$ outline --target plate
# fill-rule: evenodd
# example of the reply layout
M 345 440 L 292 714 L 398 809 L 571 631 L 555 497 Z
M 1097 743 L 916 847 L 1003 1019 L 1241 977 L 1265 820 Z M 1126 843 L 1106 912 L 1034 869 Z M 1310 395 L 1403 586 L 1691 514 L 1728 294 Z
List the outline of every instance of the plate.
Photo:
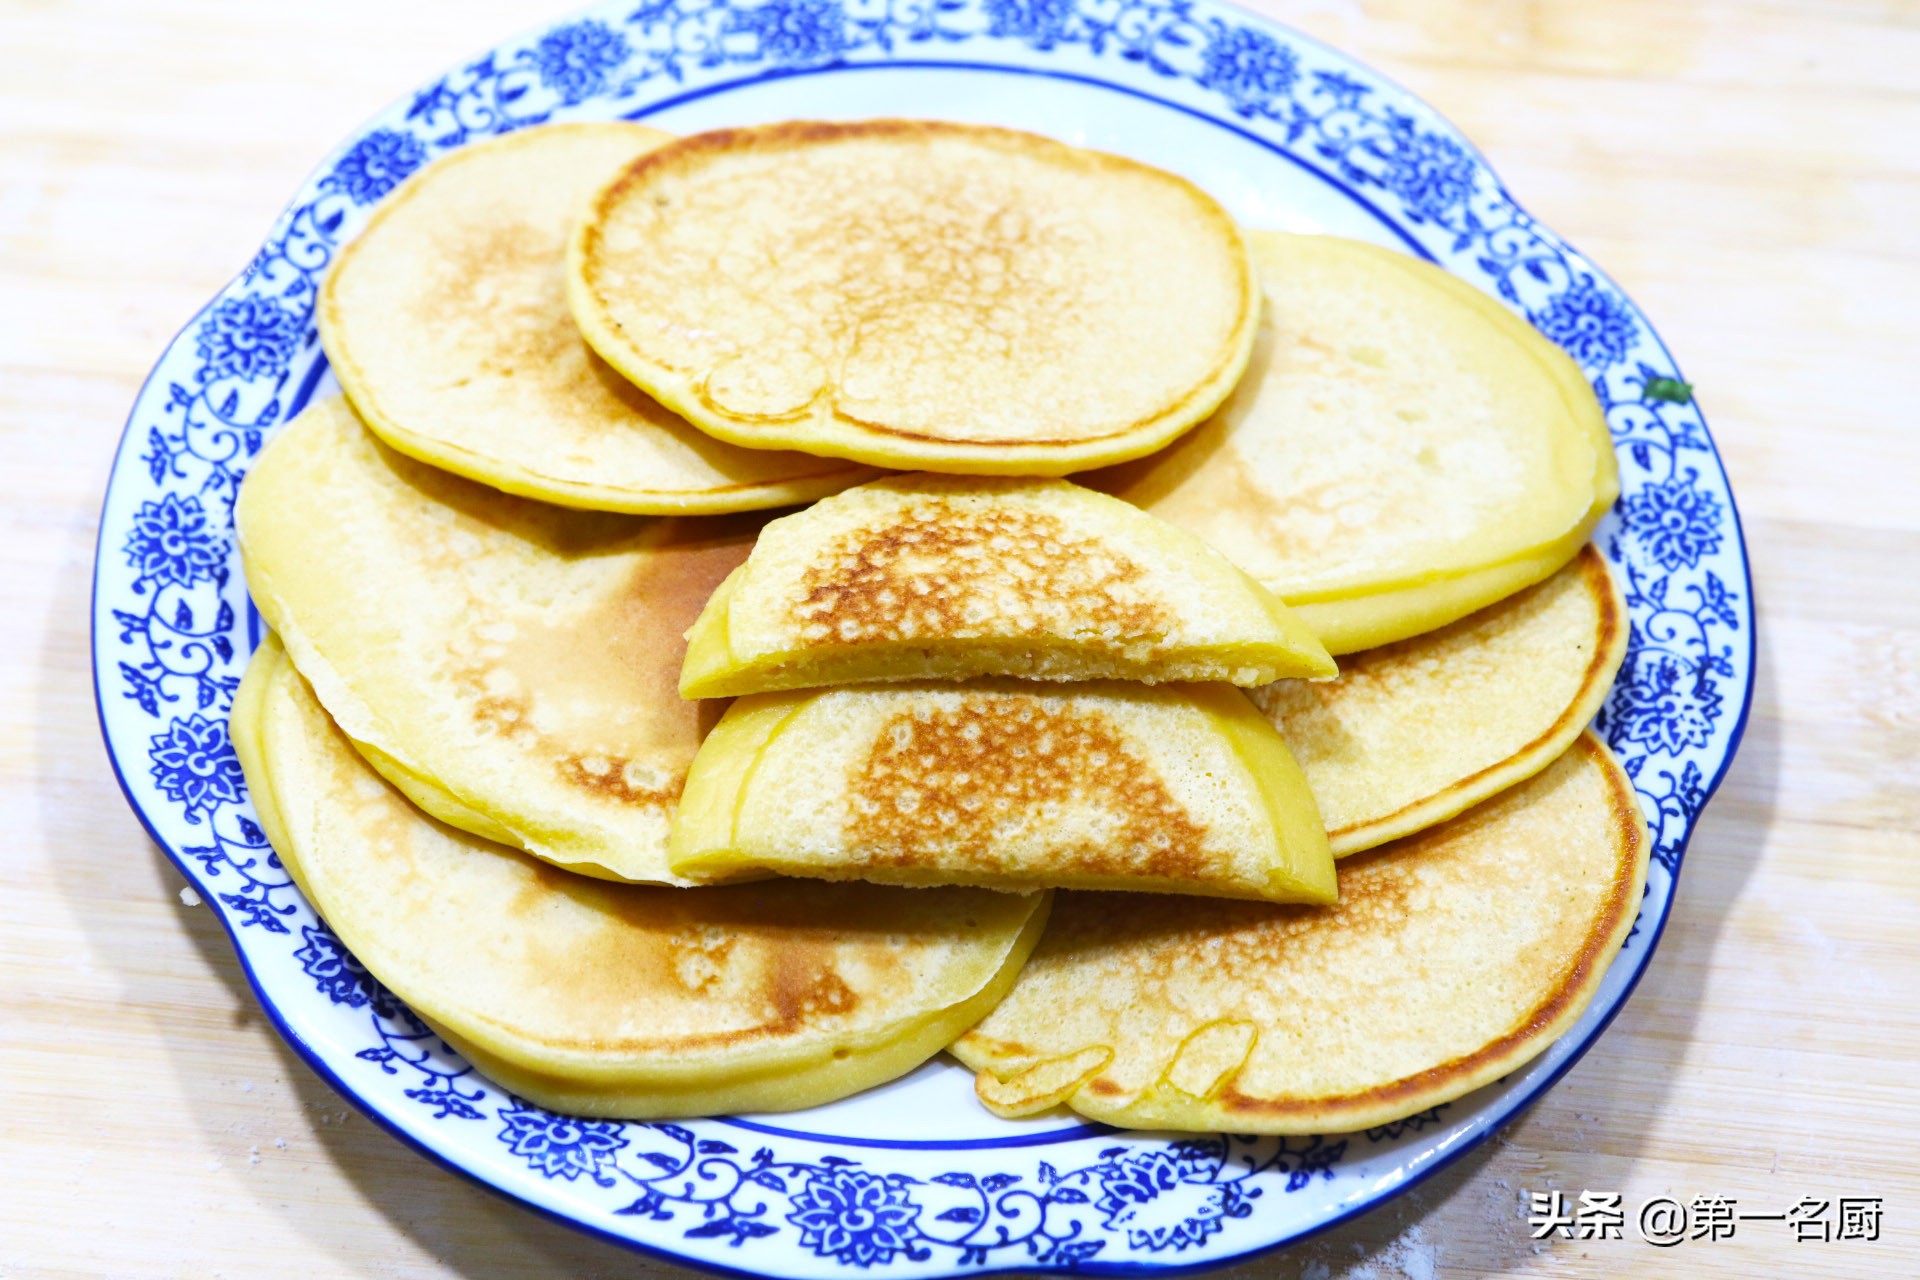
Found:
M 544 1212 L 616 1242 L 717 1271 L 792 1277 L 945 1276 L 1013 1269 L 1139 1274 L 1222 1265 L 1323 1229 L 1399 1193 L 1470 1149 L 1563 1074 L 1614 1017 L 1646 966 L 1668 912 L 1688 835 L 1731 758 L 1745 721 L 1754 668 L 1750 583 L 1734 500 L 1699 411 L 1653 326 L 1603 273 L 1526 214 L 1460 133 L 1403 89 L 1308 37 L 1208 0 L 645 0 L 623 0 L 512 41 L 426 85 L 361 128 L 319 166 L 241 275 L 185 326 L 156 365 L 132 410 L 105 499 L 93 584 L 93 654 L 100 721 L 121 786 L 150 833 L 216 911 L 273 1023 L 313 1068 L 372 1118 L 437 1161 Z M 526 1105 L 478 1076 L 372 979 L 317 919 L 261 837 L 225 729 L 230 700 L 262 625 L 248 603 L 232 538 L 231 504 L 244 471 L 277 425 L 333 386 L 311 316 L 317 279 L 381 198 L 429 160 L 479 138 L 550 120 L 635 118 L 678 132 L 784 118 L 913 115 L 1017 126 L 1132 156 L 1194 178 L 1247 226 L 1356 236 L 1428 258 L 1499 297 L 1569 351 L 1593 380 L 1621 455 L 1623 498 L 1595 535 L 1622 578 L 1633 624 L 1627 661 L 1597 724 L 1634 778 L 1654 836 L 1652 874 L 1634 931 L 1578 1026 L 1521 1072 L 1450 1104 L 1366 1132 L 1291 1139 L 1131 1134 L 1056 1116 L 1004 1122 L 973 1101 L 968 1072 L 943 1057 L 890 1086 L 808 1113 L 649 1124 L 575 1121 Z

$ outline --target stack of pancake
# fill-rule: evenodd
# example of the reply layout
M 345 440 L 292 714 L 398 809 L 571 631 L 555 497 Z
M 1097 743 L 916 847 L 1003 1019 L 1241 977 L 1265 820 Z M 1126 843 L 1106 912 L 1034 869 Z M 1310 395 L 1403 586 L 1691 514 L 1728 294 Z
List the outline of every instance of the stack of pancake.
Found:
M 1063 1105 L 1117 1125 L 1263 1133 L 1354 1129 L 1424 1110 L 1513 1069 L 1577 1018 L 1633 919 L 1647 842 L 1627 779 L 1585 725 L 1609 687 L 1626 642 L 1620 597 L 1587 535 L 1618 492 L 1605 421 L 1572 362 L 1501 307 L 1431 266 L 1355 241 L 1245 232 L 1191 183 L 1132 162 L 1001 129 L 887 121 L 785 124 L 677 139 L 634 124 L 544 126 L 464 149 L 398 188 L 331 268 L 318 305 L 323 345 L 345 391 L 281 428 L 244 483 L 235 513 L 250 592 L 272 629 L 234 703 L 233 731 L 263 828 L 315 907 L 364 964 L 484 1073 L 529 1100 L 582 1115 L 649 1117 L 812 1107 L 902 1074 L 945 1048 L 974 1070 L 980 1101 L 1007 1116 Z

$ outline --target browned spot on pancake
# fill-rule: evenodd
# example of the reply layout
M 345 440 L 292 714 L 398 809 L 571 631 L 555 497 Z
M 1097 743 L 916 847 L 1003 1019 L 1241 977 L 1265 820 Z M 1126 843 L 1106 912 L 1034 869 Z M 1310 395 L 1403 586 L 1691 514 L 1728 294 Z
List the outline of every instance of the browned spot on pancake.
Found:
M 518 621 L 515 635 L 486 658 L 453 671 L 475 723 L 548 759 L 557 776 L 570 785 L 616 803 L 665 809 L 677 802 L 692 757 L 724 706 L 713 701 L 689 702 L 678 696 L 678 677 L 686 646 L 684 634 L 724 576 L 744 561 L 766 516 L 758 514 L 682 521 L 668 539 L 644 551 L 627 579 L 588 607 L 556 621 Z M 612 713 L 585 724 L 558 722 L 560 706 L 606 707 Z
M 832 643 L 905 641 L 987 635 L 1041 636 L 1069 632 L 1084 644 L 1113 649 L 1166 634 L 1174 624 L 1163 604 L 1142 590 L 1143 567 L 1046 513 L 1007 507 L 969 508 L 934 499 L 918 503 L 889 522 L 843 534 L 807 572 L 795 614 L 808 641 Z
M 530 705 L 527 696 L 497 696 L 485 694 L 478 678 L 471 672 L 461 674 L 460 681 L 463 688 L 476 695 L 471 709 L 474 720 L 481 725 L 509 739 L 530 731 L 525 721 Z
M 846 952 L 832 937 L 808 928 L 782 939 L 779 949 L 768 953 L 768 966 L 764 972 L 766 984 L 766 1032 L 787 1032 L 812 1022 L 842 1017 L 860 1006 L 860 996 L 835 967 L 835 960 Z
M 892 998 L 901 991 L 899 961 L 884 941 L 889 934 L 862 899 L 871 897 L 871 886 L 788 884 L 784 893 L 771 894 L 761 887 L 689 890 L 610 885 L 528 859 L 529 883 L 508 907 L 508 915 L 541 914 L 560 896 L 604 917 L 604 926 L 553 935 L 532 962 L 546 993 L 563 1009 L 618 1011 L 638 1001 L 666 1001 L 665 1008 L 707 1007 L 707 1015 L 668 1031 L 637 1025 L 628 1036 L 582 1039 L 496 1022 L 549 1043 L 590 1047 L 605 1054 L 673 1048 L 691 1052 L 777 1040 L 813 1024 L 855 1015 L 865 997 Z M 908 899 L 894 911 L 892 925 L 910 937 L 940 917 Z
M 767 517 L 764 512 L 720 517 L 702 517 L 680 522 L 673 539 L 649 551 L 622 590 L 581 624 L 592 634 L 605 637 L 604 658 L 595 653 L 594 660 L 611 663 L 608 679 L 609 695 L 627 698 L 654 710 L 657 743 L 677 757 L 680 766 L 671 785 L 620 798 L 639 803 L 672 803 L 677 801 L 688 762 L 725 707 L 715 700 L 688 701 L 679 697 L 678 681 L 686 650 L 685 634 L 724 578 L 746 560 Z
M 679 704 L 678 681 L 686 650 L 685 635 L 725 576 L 745 562 L 769 513 L 695 517 L 677 522 L 674 538 L 649 550 L 624 588 L 584 624 L 605 635 L 609 655 L 623 669 L 625 686 L 655 705 Z M 697 717 L 692 703 L 687 703 L 689 723 Z
M 690 925 L 671 939 L 674 978 L 687 990 L 696 993 L 706 990 L 720 980 L 725 971 L 738 939 L 735 935 L 710 923 Z
M 622 410 L 653 422 L 674 416 L 608 364 L 581 337 L 567 304 L 564 274 L 565 237 L 563 228 L 514 223 L 473 225 L 456 229 L 444 244 L 445 259 L 437 264 L 414 302 L 415 318 L 466 355 L 471 362 L 462 383 L 477 377 L 513 378 L 541 383 L 556 410 L 570 402 L 588 412 L 615 414 Z
M 533 880 L 524 903 L 539 912 L 563 897 L 605 919 L 601 926 L 519 934 L 551 944 L 534 955 L 528 968 L 538 977 L 537 1003 L 523 1002 L 516 1018 L 480 1017 L 503 1030 L 550 1045 L 587 1049 L 607 1062 L 635 1053 L 745 1050 L 819 1026 L 873 1026 L 876 1014 L 914 1004 L 925 982 L 949 982 L 949 963 L 965 958 L 952 951 L 955 896 L 978 890 L 927 891 L 795 880 L 696 890 L 608 884 L 526 859 Z M 539 1013 L 547 1006 L 575 1012 L 561 1028 Z M 660 1009 L 664 1022 L 629 1015 L 648 1007 Z
M 414 301 L 415 318 L 444 335 L 448 331 L 471 335 L 464 345 L 478 357 L 474 374 L 543 376 L 552 363 L 585 347 L 566 310 L 561 261 L 565 239 L 554 230 L 522 222 L 458 228 L 444 245 L 445 258 Z M 540 281 L 540 287 L 528 288 L 529 281 Z
M 824 951 L 817 955 L 807 948 L 794 964 L 783 961 L 775 966 L 772 976 L 771 995 L 779 1023 L 787 1026 L 800 1025 L 825 1016 L 845 1015 L 859 1004 L 858 996 L 829 962 Z
M 1199 877 L 1209 864 L 1205 827 L 1193 820 L 1151 766 L 1132 751 L 1122 732 L 1107 716 L 1093 711 L 1056 709 L 1038 698 L 1020 695 L 970 697 L 958 706 L 925 708 L 901 713 L 881 727 L 875 746 L 852 780 L 853 810 L 847 833 L 852 845 L 872 866 L 899 866 L 959 858 L 981 868 L 998 869 L 1001 834 L 1048 807 L 1092 809 L 1118 818 L 1118 834 L 1104 839 L 1086 833 L 1051 851 L 1053 863 L 1062 870 L 1182 879 Z
M 666 784 L 656 787 L 634 784 L 629 777 L 630 761 L 619 757 L 603 758 L 569 755 L 557 762 L 558 775 L 565 781 L 576 787 L 624 804 L 652 807 L 666 807 L 676 803 L 684 786 L 686 769 L 677 770 Z

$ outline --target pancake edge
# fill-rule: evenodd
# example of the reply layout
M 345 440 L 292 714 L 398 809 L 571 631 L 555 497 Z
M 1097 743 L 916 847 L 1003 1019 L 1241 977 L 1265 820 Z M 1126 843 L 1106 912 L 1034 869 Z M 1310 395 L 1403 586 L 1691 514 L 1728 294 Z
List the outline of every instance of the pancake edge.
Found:
M 341 378 L 342 391 L 369 430 L 395 451 L 461 477 L 513 495 L 569 508 L 622 514 L 664 516 L 737 514 L 817 501 L 850 486 L 876 477 L 876 471 L 864 466 L 842 466 L 773 483 L 742 483 L 697 490 L 657 490 L 589 484 L 549 477 L 410 430 L 361 399 L 358 391 Z
M 1503 562 L 1416 584 L 1335 600 L 1290 604 L 1291 611 L 1312 629 L 1332 656 L 1339 657 L 1415 637 L 1451 624 L 1549 578 L 1570 562 L 1589 541 L 1593 530 L 1612 505 L 1612 497 L 1597 502 L 1580 522 L 1558 542 Z
M 1390 813 L 1328 832 L 1335 858 L 1348 856 L 1424 830 L 1540 773 L 1564 753 L 1598 711 L 1607 696 L 1626 651 L 1628 627 L 1625 602 L 1618 583 L 1598 551 L 1589 543 L 1574 560 L 1588 589 L 1599 602 L 1596 645 L 1575 695 L 1547 728 L 1511 755 Z
M 674 1090 L 671 1082 L 634 1077 L 613 1083 L 574 1082 L 517 1065 L 430 1018 L 421 1018 L 485 1076 L 531 1102 L 559 1113 L 614 1119 L 692 1118 L 747 1112 L 792 1112 L 830 1103 L 904 1076 L 948 1047 L 1004 999 L 1040 940 L 1052 902 L 1045 894 L 1016 936 L 1003 962 L 989 980 L 970 996 L 921 1019 L 905 1019 L 863 1038 L 862 1046 L 848 1051 L 845 1047 L 788 1059 L 702 1089 Z

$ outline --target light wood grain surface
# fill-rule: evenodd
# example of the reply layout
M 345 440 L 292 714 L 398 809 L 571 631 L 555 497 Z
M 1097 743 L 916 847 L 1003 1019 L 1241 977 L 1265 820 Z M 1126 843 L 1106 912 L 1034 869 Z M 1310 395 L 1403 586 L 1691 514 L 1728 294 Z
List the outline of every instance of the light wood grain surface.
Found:
M 1313 1277 L 1913 1275 L 1920 1237 L 1920 587 L 1920 7 L 1911 0 L 1264 0 L 1260 5 L 1395 76 L 1463 126 L 1530 208 L 1609 270 L 1650 313 L 1697 386 L 1744 510 L 1760 615 L 1758 692 L 1744 746 L 1689 853 L 1671 923 L 1646 979 L 1595 1051 L 1499 1139 L 1373 1216 L 1238 1273 Z M 437 1170 L 356 1114 L 294 1058 L 261 1016 L 211 912 L 180 901 L 181 878 L 145 838 L 114 787 L 95 728 L 86 645 L 88 581 L 99 495 L 125 413 L 146 371 L 174 331 L 239 267 L 317 157 L 385 102 L 495 39 L 559 15 L 557 9 L 503 0 L 331 0 L 327 4 L 6 0 L 0 4 L 0 1026 L 0 1277 L 486 1277 L 686 1274 L 571 1233 Z M 1743 1210 L 1780 1212 L 1802 1197 L 1883 1196 L 1881 1243 L 1796 1244 L 1779 1224 L 1747 1223 L 1732 1241 L 1657 1250 L 1641 1242 L 1530 1242 L 1523 1192 L 1549 1188 L 1737 1198 Z

